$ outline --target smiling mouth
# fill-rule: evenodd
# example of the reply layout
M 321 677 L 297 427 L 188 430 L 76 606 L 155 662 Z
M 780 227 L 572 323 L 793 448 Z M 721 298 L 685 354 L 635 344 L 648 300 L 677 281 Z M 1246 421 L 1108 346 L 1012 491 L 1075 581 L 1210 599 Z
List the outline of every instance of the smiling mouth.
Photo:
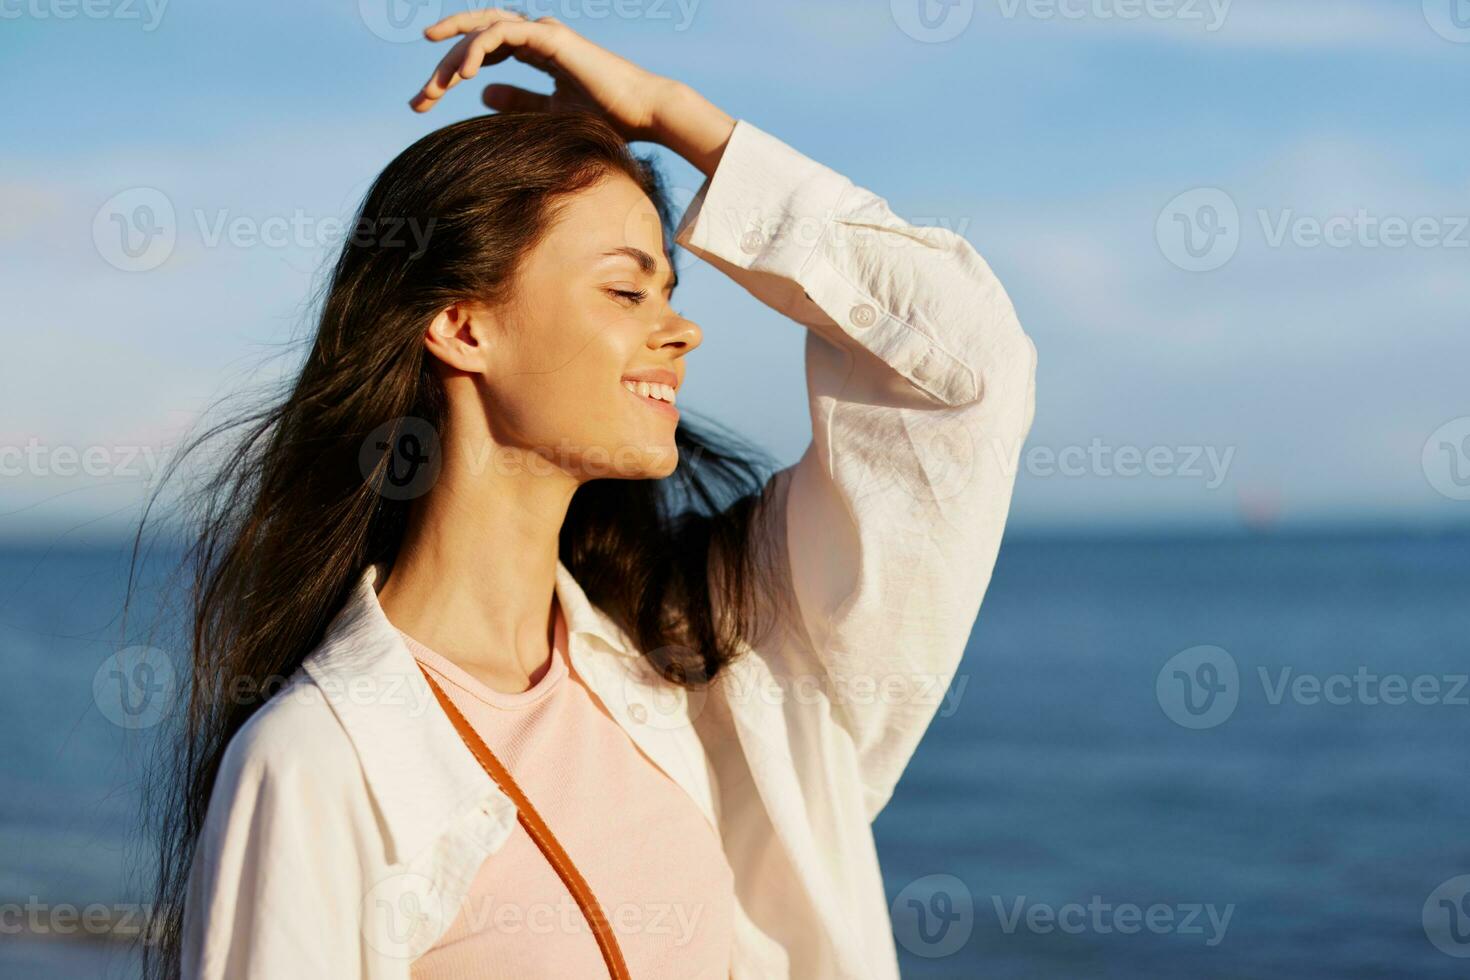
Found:
M 663 384 L 623 380 L 621 384 L 623 389 L 645 406 L 662 413 L 677 418 L 679 413 L 674 404 L 676 395 L 672 386 Z

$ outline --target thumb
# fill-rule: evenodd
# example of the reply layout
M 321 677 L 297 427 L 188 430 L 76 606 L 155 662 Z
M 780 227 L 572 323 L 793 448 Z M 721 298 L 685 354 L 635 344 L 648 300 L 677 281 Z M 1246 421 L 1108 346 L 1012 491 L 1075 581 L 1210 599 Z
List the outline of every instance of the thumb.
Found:
M 549 104 L 549 96 L 502 83 L 492 83 L 485 88 L 482 94 L 482 100 L 486 106 L 499 111 L 547 111 Z

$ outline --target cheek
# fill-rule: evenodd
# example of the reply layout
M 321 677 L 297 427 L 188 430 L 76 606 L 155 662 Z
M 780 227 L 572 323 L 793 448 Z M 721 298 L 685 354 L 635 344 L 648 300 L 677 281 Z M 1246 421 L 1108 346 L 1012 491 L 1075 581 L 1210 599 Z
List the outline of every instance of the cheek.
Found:
M 498 386 L 502 410 L 514 421 L 515 430 L 531 443 L 548 444 L 561 437 L 585 444 L 627 424 L 627 399 L 618 380 L 635 358 L 631 348 L 637 345 L 627 322 L 599 322 L 569 316 L 574 325 L 540 332 L 541 343 L 526 344 L 517 354 L 515 368 L 502 377 Z

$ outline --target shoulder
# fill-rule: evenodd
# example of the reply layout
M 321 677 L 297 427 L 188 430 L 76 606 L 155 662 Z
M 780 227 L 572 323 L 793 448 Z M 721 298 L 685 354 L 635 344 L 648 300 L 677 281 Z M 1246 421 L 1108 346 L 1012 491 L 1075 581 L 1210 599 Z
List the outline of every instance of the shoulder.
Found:
M 236 731 L 223 752 L 192 861 L 182 923 L 184 975 L 215 980 L 233 976 L 312 977 L 339 975 L 355 954 L 366 881 L 382 875 L 382 849 L 370 797 L 349 739 L 309 676 L 299 671 Z
M 347 794 L 364 790 L 357 753 L 348 735 L 322 690 L 305 671 L 299 669 L 231 738 L 222 757 L 216 783 L 216 795 L 224 788 L 245 789 L 288 786 L 301 791 L 309 790 L 314 797 Z

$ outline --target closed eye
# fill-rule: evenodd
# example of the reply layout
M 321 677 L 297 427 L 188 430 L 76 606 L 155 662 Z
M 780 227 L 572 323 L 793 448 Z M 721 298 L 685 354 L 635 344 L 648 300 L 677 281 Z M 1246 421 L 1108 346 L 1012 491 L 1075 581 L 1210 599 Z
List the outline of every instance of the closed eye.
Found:
M 609 289 L 608 292 L 619 297 L 629 300 L 636 305 L 642 303 L 647 297 L 647 290 L 629 290 Z

